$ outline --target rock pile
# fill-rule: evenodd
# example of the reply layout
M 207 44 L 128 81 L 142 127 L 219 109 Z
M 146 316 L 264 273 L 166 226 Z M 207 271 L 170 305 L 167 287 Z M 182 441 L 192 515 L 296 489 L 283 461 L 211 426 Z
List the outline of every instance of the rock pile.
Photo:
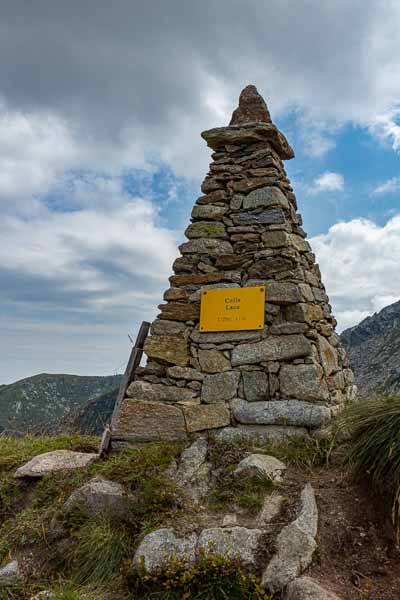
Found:
M 175 260 L 169 289 L 165 292 L 160 314 L 151 326 L 151 334 L 144 347 L 148 358 L 146 366 L 138 370 L 125 398 L 113 419 L 113 439 L 140 441 L 185 439 L 188 433 L 216 429 L 222 438 L 306 435 L 309 431 L 323 427 L 354 393 L 353 375 L 335 329 L 336 324 L 315 258 L 304 232 L 295 197 L 281 160 L 294 158 L 294 152 L 283 135 L 272 122 L 266 104 L 253 85 L 243 90 L 229 126 L 205 131 L 202 136 L 213 151 L 210 170 L 202 184 L 203 195 L 198 198 L 192 212 L 192 222 L 185 231 L 188 241 L 180 245 L 181 256 Z M 200 295 L 203 290 L 266 286 L 265 330 L 202 333 L 199 329 Z

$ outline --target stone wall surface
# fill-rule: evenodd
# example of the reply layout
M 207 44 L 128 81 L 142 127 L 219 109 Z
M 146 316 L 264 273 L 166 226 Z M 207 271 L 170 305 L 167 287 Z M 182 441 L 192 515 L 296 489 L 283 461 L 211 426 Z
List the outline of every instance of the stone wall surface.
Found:
M 159 315 L 153 323 L 144 349 L 148 359 L 145 367 L 139 368 L 114 421 L 114 437 L 128 437 L 132 441 L 184 438 L 187 433 L 247 425 L 263 427 L 263 439 L 276 435 L 277 426 L 286 426 L 288 432 L 310 431 L 327 423 L 354 394 L 353 376 L 335 328 L 336 324 L 314 255 L 304 232 L 295 196 L 281 160 L 294 158 L 294 153 L 284 136 L 272 123 L 265 103 L 254 86 L 248 86 L 242 93 L 230 126 L 204 131 L 202 136 L 213 151 L 210 169 L 201 186 L 203 195 L 198 198 L 192 212 L 192 222 L 184 232 L 188 240 L 180 246 L 180 256 L 175 260 L 169 288 L 165 292 Z M 264 331 L 244 331 L 201 333 L 199 327 L 201 290 L 266 285 L 265 326 Z

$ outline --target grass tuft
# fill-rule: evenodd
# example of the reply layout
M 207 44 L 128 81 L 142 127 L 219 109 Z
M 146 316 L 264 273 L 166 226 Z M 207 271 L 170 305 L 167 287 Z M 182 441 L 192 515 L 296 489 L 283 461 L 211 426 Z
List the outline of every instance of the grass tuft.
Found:
M 339 431 L 347 437 L 347 460 L 351 467 L 356 479 L 369 479 L 374 489 L 387 501 L 391 511 L 392 520 L 399 537 L 400 527 L 400 397 L 379 397 L 381 398 L 361 402 L 351 405 L 341 417 L 338 422 Z

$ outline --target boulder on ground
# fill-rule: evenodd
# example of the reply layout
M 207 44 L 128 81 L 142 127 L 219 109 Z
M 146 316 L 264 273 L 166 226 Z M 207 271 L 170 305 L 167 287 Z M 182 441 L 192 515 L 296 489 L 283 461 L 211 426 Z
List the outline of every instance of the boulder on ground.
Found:
M 115 516 L 120 516 L 128 509 L 128 498 L 125 493 L 123 486 L 121 484 L 95 477 L 80 488 L 74 491 L 63 506 L 63 512 L 68 513 L 78 503 L 83 505 L 88 515 L 92 517 L 104 514 Z
M 263 533 L 260 529 L 248 529 L 244 527 L 233 527 L 227 528 L 215 527 L 217 528 L 204 529 L 199 537 L 197 548 L 198 552 L 203 552 L 206 556 L 214 554 L 230 559 L 238 558 L 246 565 L 255 567 L 257 564 L 257 554 L 261 537 Z
M 185 449 L 182 453 L 179 466 L 175 475 L 175 479 L 178 484 L 185 489 L 194 501 L 197 502 L 209 492 L 211 464 L 205 459 L 207 458 L 208 444 L 206 438 L 199 438 L 189 447 Z
M 288 584 L 283 600 L 341 600 L 336 594 L 325 589 L 316 582 L 312 578 L 304 576 L 296 579 Z
M 262 454 L 251 454 L 241 461 L 234 472 L 235 477 L 241 475 L 248 476 L 252 476 L 254 475 L 265 476 L 273 481 L 281 482 L 283 473 L 286 469 L 286 465 L 274 457 Z
M 34 457 L 29 462 L 17 469 L 15 473 L 15 477 L 20 478 L 27 477 L 31 477 L 35 478 L 61 471 L 78 469 L 86 467 L 94 462 L 99 456 L 94 453 L 87 453 L 75 452 L 68 450 L 58 450 L 49 452 Z
M 261 584 L 274 594 L 282 591 L 290 582 L 300 575 L 311 563 L 313 554 L 316 548 L 315 536 L 317 532 L 318 512 L 313 489 L 308 483 L 301 493 L 301 507 L 297 519 L 282 529 L 276 540 L 276 552 L 264 571 Z
M 145 537 L 140 544 L 135 553 L 133 561 L 134 567 L 138 570 L 142 569 L 146 572 L 151 573 L 166 564 L 172 558 L 185 560 L 189 565 L 195 563 L 197 537 L 195 533 L 187 537 L 179 537 L 172 528 L 163 528 L 152 532 Z

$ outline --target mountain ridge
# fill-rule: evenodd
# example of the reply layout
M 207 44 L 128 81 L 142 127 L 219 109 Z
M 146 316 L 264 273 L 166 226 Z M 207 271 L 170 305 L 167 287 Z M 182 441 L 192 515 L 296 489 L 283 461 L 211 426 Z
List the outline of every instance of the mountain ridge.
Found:
M 386 394 L 400 394 L 400 300 L 385 307 L 380 311 L 362 320 L 359 324 L 345 330 L 340 336 L 343 344 L 347 351 L 349 356 L 350 365 L 354 372 L 357 386 L 361 397 L 366 397 L 381 393 Z

